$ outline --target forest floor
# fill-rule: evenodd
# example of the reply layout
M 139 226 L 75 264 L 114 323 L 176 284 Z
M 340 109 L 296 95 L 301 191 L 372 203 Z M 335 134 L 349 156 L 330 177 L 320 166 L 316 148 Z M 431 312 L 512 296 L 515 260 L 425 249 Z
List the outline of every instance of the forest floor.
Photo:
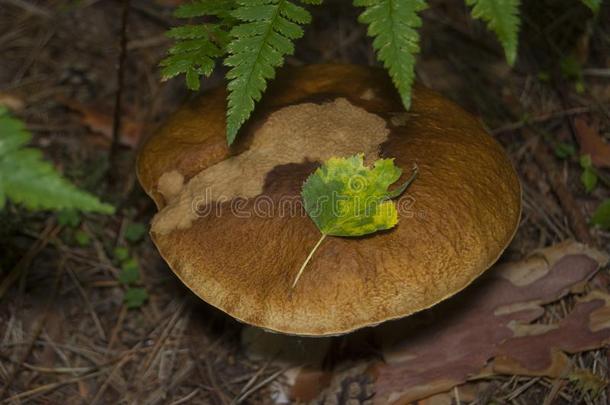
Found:
M 11 205 L 0 216 L 0 399 L 9 403 L 196 403 L 206 404 L 271 403 L 271 392 L 283 376 L 281 365 L 248 355 L 242 348 L 243 325 L 196 298 L 169 270 L 144 232 L 156 210 L 135 179 L 134 164 L 137 148 L 146 137 L 191 95 L 181 79 L 161 82 L 157 65 L 171 43 L 163 33 L 177 22 L 170 14 L 179 0 L 130 0 L 125 36 L 120 143 L 110 159 L 122 32 L 123 2 L 108 0 L 0 0 L 0 103 L 25 122 L 34 135 L 34 143 L 70 180 L 118 206 L 117 215 L 75 217 L 28 212 Z M 602 201 L 610 197 L 610 153 L 602 144 L 610 135 L 610 39 L 610 12 L 608 3 L 596 20 L 578 1 L 524 1 L 520 56 L 514 69 L 507 66 L 495 37 L 471 19 L 462 0 L 434 0 L 423 14 L 422 43 L 417 68 L 418 81 L 448 97 L 481 119 L 508 152 L 522 179 L 524 204 L 521 228 L 501 260 L 520 259 L 541 248 L 572 238 L 605 252 L 610 251 L 610 233 L 589 225 L 588 220 Z M 377 64 L 365 29 L 356 22 L 358 12 L 346 1 L 330 0 L 314 12 L 314 21 L 286 64 L 294 66 L 328 62 Z M 602 404 L 609 398 L 605 389 L 593 396 L 579 391 L 579 386 L 547 377 L 495 376 L 483 394 L 459 397 L 460 386 L 450 392 L 452 402 L 505 404 L 577 403 Z M 125 287 L 118 281 L 121 255 L 136 260 L 148 301 L 129 309 L 124 302 Z M 605 347 L 569 356 L 574 364 L 607 382 L 609 353 Z M 600 184 L 590 193 L 582 187 L 579 154 L 591 152 Z M 223 83 L 222 70 L 203 82 L 204 89 Z

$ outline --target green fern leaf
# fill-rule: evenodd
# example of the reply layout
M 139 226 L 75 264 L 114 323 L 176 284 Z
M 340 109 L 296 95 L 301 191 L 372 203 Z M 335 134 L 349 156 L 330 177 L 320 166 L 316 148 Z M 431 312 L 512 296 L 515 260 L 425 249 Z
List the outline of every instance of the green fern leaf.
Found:
M 231 30 L 232 40 L 227 47 L 229 54 L 224 63 L 231 68 L 227 74 L 228 83 L 227 138 L 229 145 L 233 142 L 239 129 L 249 117 L 254 109 L 255 103 L 259 101 L 266 87 L 267 81 L 275 76 L 275 69 L 283 64 L 284 57 L 294 53 L 293 41 L 303 36 L 303 29 L 299 26 L 311 22 L 311 15 L 306 9 L 287 0 L 238 0 L 233 16 L 241 22 Z M 310 0 L 303 3 L 319 4 L 319 0 Z
M 596 14 L 598 13 L 601 6 L 602 0 L 581 0 L 583 4 L 590 8 L 593 13 Z
M 466 0 L 467 4 L 472 7 L 472 17 L 480 19 L 486 22 L 489 29 L 494 32 L 497 36 L 504 49 L 506 59 L 511 66 L 514 65 L 517 55 L 519 26 L 520 24 L 519 11 L 520 0 Z
M 29 142 L 31 136 L 20 121 L 9 116 L 6 109 L 0 107 L 0 210 L 4 207 L 7 198 L 30 209 L 74 209 L 111 214 L 115 211 L 112 206 L 102 203 L 94 196 L 80 190 L 59 175 L 51 165 L 42 159 L 42 154 L 36 149 L 23 147 Z
M 210 76 L 215 66 L 215 60 L 226 55 L 226 48 L 230 40 L 229 31 L 237 21 L 231 14 L 235 5 L 233 1 L 217 1 L 201 0 L 196 2 L 183 5 L 177 9 L 174 15 L 179 18 L 212 17 L 217 21 L 200 24 L 188 24 L 170 29 L 166 35 L 177 42 L 169 50 L 169 55 L 160 62 L 162 79 L 166 80 L 185 73 L 187 86 L 191 90 L 199 90 L 201 76 Z
M 421 25 L 421 20 L 417 13 L 427 7 L 425 0 L 354 0 L 354 6 L 365 7 L 365 11 L 359 16 L 359 21 L 368 25 L 368 35 L 374 37 L 373 46 L 377 53 L 377 58 L 384 64 L 400 94 L 404 107 L 409 110 L 411 101 L 411 89 L 414 78 L 415 54 L 419 52 L 419 36 L 416 29 Z

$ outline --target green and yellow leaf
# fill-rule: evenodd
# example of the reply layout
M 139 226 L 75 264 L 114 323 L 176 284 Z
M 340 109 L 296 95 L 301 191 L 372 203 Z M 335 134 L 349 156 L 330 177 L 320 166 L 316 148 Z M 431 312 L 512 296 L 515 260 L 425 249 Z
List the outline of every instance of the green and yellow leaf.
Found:
M 381 159 L 375 162 L 373 168 L 369 168 L 364 165 L 362 154 L 346 158 L 331 158 L 311 175 L 303 185 L 302 194 L 305 209 L 322 234 L 334 236 L 360 236 L 378 231 L 392 228 L 398 221 L 397 211 L 393 202 L 388 200 L 395 195 L 387 189 L 400 178 L 402 170 L 394 165 L 393 159 Z
M 392 199 L 400 196 L 417 176 L 417 168 L 415 168 L 412 176 L 405 183 L 393 190 L 388 190 L 401 176 L 402 170 L 395 165 L 393 159 L 380 159 L 375 162 L 372 168 L 364 166 L 363 154 L 347 157 L 332 157 L 305 180 L 301 193 L 305 210 L 323 235 L 310 252 L 300 269 L 293 283 L 294 287 L 307 264 L 324 239 L 328 236 L 355 237 L 393 228 L 398 222 L 398 213 Z

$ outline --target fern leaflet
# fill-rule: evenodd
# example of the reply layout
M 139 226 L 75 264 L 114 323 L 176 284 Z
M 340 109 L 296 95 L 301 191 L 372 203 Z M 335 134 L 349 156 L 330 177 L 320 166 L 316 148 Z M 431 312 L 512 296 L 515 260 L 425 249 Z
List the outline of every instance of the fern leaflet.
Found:
M 102 203 L 94 196 L 80 190 L 59 175 L 51 164 L 44 161 L 39 150 L 24 147 L 32 137 L 24 127 L 22 122 L 9 116 L 6 109 L 0 107 L 0 210 L 4 207 L 7 198 L 30 209 L 74 209 L 111 214 L 115 211 L 112 206 Z
M 416 30 L 421 24 L 421 20 L 417 13 L 427 7 L 425 0 L 354 0 L 354 6 L 365 7 L 365 11 L 359 16 L 359 21 L 368 25 L 368 35 L 374 37 L 373 46 L 377 53 L 377 58 L 384 64 L 400 94 L 404 107 L 409 110 L 411 102 L 411 89 L 414 78 L 415 54 L 419 52 L 419 36 Z
M 467 4 L 472 7 L 472 17 L 480 19 L 486 22 L 489 29 L 495 33 L 504 49 L 506 59 L 511 66 L 514 65 L 517 55 L 519 27 L 520 23 L 519 12 L 519 8 L 520 0 L 466 0 Z
M 229 0 L 213 1 L 200 0 L 193 3 L 181 5 L 174 14 L 178 18 L 212 17 L 216 21 L 199 24 L 189 24 L 170 29 L 166 35 L 177 42 L 169 50 L 169 55 L 160 62 L 162 79 L 166 80 L 181 74 L 185 74 L 187 87 L 192 90 L 199 90 L 200 84 L 200 76 L 209 76 L 214 69 L 216 59 L 222 57 L 226 54 L 226 48 L 230 40 L 229 31 L 236 22 L 235 18 L 231 15 L 235 2 Z
M 306 9 L 288 0 L 238 0 L 233 15 L 241 22 L 230 31 L 232 39 L 227 48 L 230 55 L 223 61 L 230 69 L 227 74 L 228 83 L 227 138 L 229 145 L 233 142 L 239 129 L 249 117 L 254 109 L 255 103 L 259 101 L 266 87 L 267 81 L 275 76 L 275 69 L 283 64 L 284 57 L 294 53 L 293 41 L 304 35 L 301 25 L 311 22 L 311 15 Z M 317 0 L 309 0 L 302 3 L 319 4 Z
M 601 6 L 602 0 L 581 0 L 583 4 L 590 8 L 593 13 L 596 14 L 598 13 Z

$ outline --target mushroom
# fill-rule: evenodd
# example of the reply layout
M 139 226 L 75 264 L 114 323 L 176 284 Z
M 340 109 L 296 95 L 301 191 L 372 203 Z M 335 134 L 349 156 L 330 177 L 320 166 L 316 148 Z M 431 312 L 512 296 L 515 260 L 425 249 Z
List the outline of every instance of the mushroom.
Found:
M 161 255 L 180 279 L 199 297 L 244 323 L 287 334 L 318 336 L 341 334 L 424 310 L 462 290 L 495 262 L 511 240 L 520 222 L 521 192 L 518 178 L 505 152 L 472 115 L 430 90 L 415 84 L 411 111 L 405 112 L 390 79 L 383 70 L 350 65 L 316 65 L 282 70 L 270 87 L 231 149 L 225 142 L 225 88 L 216 88 L 178 111 L 140 150 L 137 167 L 139 182 L 159 207 L 151 226 L 151 236 Z M 420 175 L 398 202 L 399 222 L 394 229 L 358 238 L 329 237 L 316 253 L 296 287 L 291 288 L 296 272 L 321 234 L 299 204 L 302 183 L 321 163 L 333 156 L 349 156 L 363 152 L 366 163 L 390 156 L 403 171 L 402 183 L 416 164 Z

